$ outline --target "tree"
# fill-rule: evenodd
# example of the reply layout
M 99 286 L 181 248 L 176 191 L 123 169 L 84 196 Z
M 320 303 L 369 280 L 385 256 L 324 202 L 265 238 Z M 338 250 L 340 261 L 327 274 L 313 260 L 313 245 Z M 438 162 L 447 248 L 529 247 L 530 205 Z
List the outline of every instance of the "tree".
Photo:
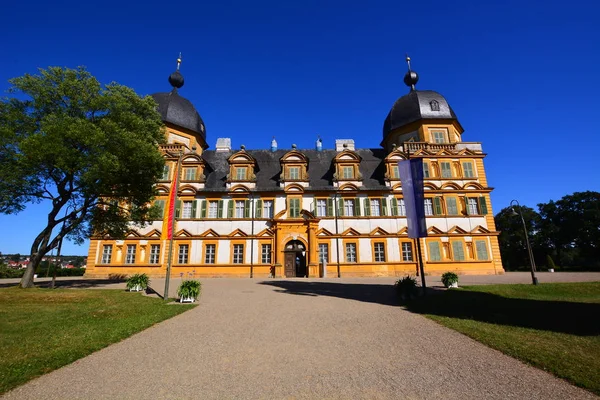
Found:
M 153 185 L 162 172 L 164 162 L 157 145 L 164 141 L 163 125 L 152 98 L 138 96 L 132 89 L 113 83 L 103 86 L 83 67 L 75 69 L 51 67 L 39 70 L 39 75 L 25 75 L 9 80 L 12 86 L 9 91 L 16 97 L 2 99 L 0 105 L 0 213 L 19 213 L 30 203 L 43 202 L 48 205 L 47 225 L 35 238 L 31 246 L 30 263 L 21 281 L 21 287 L 33 287 L 33 274 L 44 255 L 57 246 L 63 237 L 80 244 L 90 234 L 109 235 L 116 238 L 123 237 L 131 223 L 143 224 L 152 215 L 150 205 L 154 192 Z
M 499 243 L 501 254 L 505 267 L 509 270 L 514 270 L 524 266 L 529 266 L 530 261 L 528 255 L 525 234 L 521 219 L 518 215 L 514 215 L 511 207 L 507 207 L 503 209 L 494 217 L 497 230 L 500 231 L 499 239 Z M 515 206 L 515 211 L 520 211 L 527 227 L 527 233 L 533 247 L 536 242 L 539 223 L 539 214 L 534 210 L 526 206 Z

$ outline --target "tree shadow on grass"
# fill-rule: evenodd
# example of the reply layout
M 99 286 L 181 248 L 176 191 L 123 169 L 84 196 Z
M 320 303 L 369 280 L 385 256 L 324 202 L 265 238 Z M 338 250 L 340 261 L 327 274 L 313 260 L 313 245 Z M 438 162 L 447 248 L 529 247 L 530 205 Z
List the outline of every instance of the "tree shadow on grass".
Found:
M 594 336 L 600 334 L 600 303 L 587 303 L 509 298 L 494 294 L 463 289 L 451 290 L 434 289 L 430 289 L 428 293 L 440 295 L 430 295 L 418 298 L 406 303 L 405 308 L 413 313 L 426 314 L 485 322 L 495 324 L 528 328 L 564 333 L 582 336 Z
M 364 284 L 324 282 L 313 282 L 290 280 L 261 281 L 260 284 L 278 287 L 282 289 L 277 290 L 277 292 L 296 295 L 311 296 L 325 296 L 336 297 L 359 301 L 375 303 L 386 305 L 396 306 L 400 304 L 396 295 L 393 285 L 385 284 Z
M 97 279 L 88 279 L 80 278 L 82 279 L 56 280 L 55 283 L 55 288 L 79 288 L 83 289 L 88 288 L 97 288 L 106 287 L 111 285 L 121 283 L 125 281 L 119 280 Z M 51 280 L 45 280 L 35 281 L 34 283 L 36 287 L 43 288 L 49 288 L 51 285 Z M 19 282 L 0 282 L 0 288 L 4 288 L 15 287 L 19 285 Z

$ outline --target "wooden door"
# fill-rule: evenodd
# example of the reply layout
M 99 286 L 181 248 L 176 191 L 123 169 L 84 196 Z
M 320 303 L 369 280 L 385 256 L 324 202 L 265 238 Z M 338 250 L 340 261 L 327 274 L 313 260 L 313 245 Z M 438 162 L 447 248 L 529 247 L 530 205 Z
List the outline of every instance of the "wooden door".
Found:
M 284 272 L 286 277 L 296 277 L 295 258 L 295 252 L 286 252 L 285 255 Z

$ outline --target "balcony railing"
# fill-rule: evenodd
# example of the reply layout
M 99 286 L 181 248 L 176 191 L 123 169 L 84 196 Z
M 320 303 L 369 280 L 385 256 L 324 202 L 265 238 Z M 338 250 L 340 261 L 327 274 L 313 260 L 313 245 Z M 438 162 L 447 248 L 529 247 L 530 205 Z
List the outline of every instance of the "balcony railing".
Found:
M 176 156 L 181 152 L 186 152 L 187 147 L 185 145 L 181 144 L 163 144 L 159 146 L 159 149 L 165 153 L 168 153 L 172 155 Z
M 456 152 L 466 148 L 476 152 L 482 152 L 481 143 L 473 142 L 447 143 L 439 143 L 417 142 L 403 142 L 404 150 L 410 153 L 413 153 L 421 149 L 426 150 L 432 152 L 436 152 L 442 150 L 448 150 L 452 152 Z

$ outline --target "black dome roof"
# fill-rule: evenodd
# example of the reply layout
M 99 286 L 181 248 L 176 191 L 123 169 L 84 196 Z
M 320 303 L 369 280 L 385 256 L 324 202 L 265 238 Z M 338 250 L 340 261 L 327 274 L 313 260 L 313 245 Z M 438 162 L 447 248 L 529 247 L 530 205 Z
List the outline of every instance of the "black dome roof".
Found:
M 197 133 L 206 141 L 205 125 L 202 119 L 191 102 L 178 94 L 177 88 L 174 88 L 171 92 L 157 93 L 151 95 L 158 104 L 158 112 L 161 114 L 162 120 Z
M 424 91 L 412 90 L 406 95 L 401 97 L 395 102 L 385 120 L 383 127 L 383 139 L 392 131 L 403 126 L 422 119 L 452 119 L 456 120 L 458 119 L 446 100 L 442 95 L 434 91 Z

